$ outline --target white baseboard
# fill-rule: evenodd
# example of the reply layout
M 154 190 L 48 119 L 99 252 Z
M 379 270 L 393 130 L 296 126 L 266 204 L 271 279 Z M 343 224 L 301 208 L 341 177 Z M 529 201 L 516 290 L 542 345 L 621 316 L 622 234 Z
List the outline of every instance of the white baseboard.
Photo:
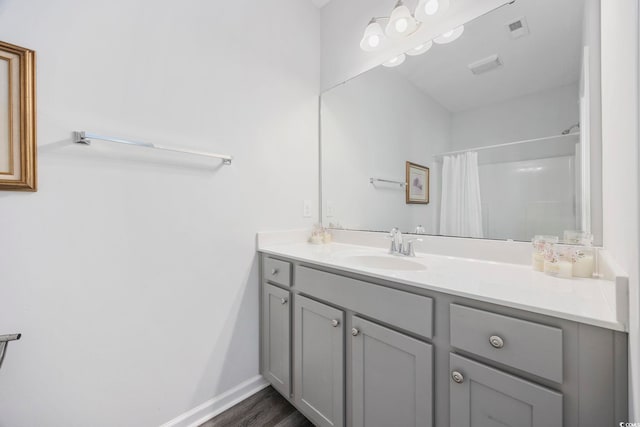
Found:
M 261 375 L 257 375 L 222 394 L 211 399 L 196 407 L 161 425 L 160 427 L 196 427 L 221 413 L 245 399 L 249 397 L 268 386 L 267 382 Z

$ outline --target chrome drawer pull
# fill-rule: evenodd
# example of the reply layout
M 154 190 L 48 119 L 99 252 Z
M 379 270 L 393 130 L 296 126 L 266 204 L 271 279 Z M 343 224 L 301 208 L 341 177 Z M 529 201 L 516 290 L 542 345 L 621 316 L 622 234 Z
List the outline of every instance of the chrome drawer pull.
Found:
M 287 304 L 288 300 L 285 298 L 283 298 L 280 300 L 282 305 L 283 305 Z
M 279 272 L 280 271 L 276 268 L 275 268 L 271 270 L 271 274 L 274 276 L 278 274 Z
M 360 331 L 356 328 L 352 328 L 351 332 L 352 336 L 356 336 L 359 335 Z
M 494 335 L 489 338 L 490 343 L 493 347 L 498 349 L 504 347 L 504 342 L 502 338 Z
M 461 373 L 457 371 L 453 371 L 451 374 L 451 379 L 452 377 L 453 381 L 459 384 L 464 382 L 464 377 Z
M 331 322 L 331 325 L 334 327 L 338 327 L 340 323 L 341 322 L 337 319 L 333 319 Z

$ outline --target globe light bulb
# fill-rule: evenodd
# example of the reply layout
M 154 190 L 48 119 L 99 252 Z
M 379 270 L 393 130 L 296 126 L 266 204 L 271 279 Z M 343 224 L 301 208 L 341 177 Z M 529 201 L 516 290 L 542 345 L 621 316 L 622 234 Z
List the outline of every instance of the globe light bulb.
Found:
M 398 0 L 395 7 L 391 13 L 385 31 L 390 38 L 401 39 L 406 37 L 413 33 L 417 28 L 417 23 L 411 12 L 406 5 L 404 5 L 402 0 Z
M 429 16 L 435 15 L 438 11 L 440 6 L 438 0 L 430 0 L 425 3 L 424 10 L 425 14 Z
M 407 31 L 408 27 L 408 23 L 407 19 L 403 18 L 399 19 L 395 22 L 395 28 L 398 33 L 403 33 Z
M 422 43 L 407 51 L 406 54 L 411 56 L 415 56 L 420 55 L 426 52 L 431 48 L 433 44 L 431 40 L 426 42 Z
M 436 43 L 440 44 L 444 44 L 452 42 L 459 38 L 463 34 L 464 30 L 464 26 L 462 25 L 458 27 L 444 33 L 432 40 Z
M 445 14 L 449 8 L 451 0 L 419 0 L 418 6 L 415 10 L 415 17 L 418 21 L 423 22 L 433 22 L 432 18 L 441 16 Z
M 361 49 L 365 51 L 373 51 L 380 47 L 385 37 L 384 31 L 378 22 L 375 18 L 370 21 L 365 30 L 362 38 L 360 44 Z
M 400 65 L 404 62 L 406 58 L 406 54 L 399 54 L 401 55 L 392 58 L 383 63 L 382 65 L 386 67 L 395 67 Z

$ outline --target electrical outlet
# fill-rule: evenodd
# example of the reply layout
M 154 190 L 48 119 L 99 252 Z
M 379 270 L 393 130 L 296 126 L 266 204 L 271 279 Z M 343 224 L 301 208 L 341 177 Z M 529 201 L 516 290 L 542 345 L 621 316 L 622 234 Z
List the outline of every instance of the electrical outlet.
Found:
M 306 218 L 311 218 L 312 216 L 312 212 L 311 201 L 309 200 L 304 200 L 303 203 L 303 217 Z

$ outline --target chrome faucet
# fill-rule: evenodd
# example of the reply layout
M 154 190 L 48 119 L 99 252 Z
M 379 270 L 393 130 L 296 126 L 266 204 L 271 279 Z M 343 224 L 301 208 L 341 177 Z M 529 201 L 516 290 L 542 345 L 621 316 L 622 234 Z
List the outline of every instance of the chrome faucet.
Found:
M 398 254 L 401 252 L 402 244 L 402 238 L 403 240 L 402 234 L 397 227 L 393 227 L 391 230 L 388 238 L 391 240 L 391 244 L 389 252 L 391 254 Z
M 389 253 L 393 255 L 415 257 L 414 241 L 421 241 L 421 239 L 415 238 L 405 238 L 397 227 L 393 227 L 387 238 L 391 240 L 390 248 Z

